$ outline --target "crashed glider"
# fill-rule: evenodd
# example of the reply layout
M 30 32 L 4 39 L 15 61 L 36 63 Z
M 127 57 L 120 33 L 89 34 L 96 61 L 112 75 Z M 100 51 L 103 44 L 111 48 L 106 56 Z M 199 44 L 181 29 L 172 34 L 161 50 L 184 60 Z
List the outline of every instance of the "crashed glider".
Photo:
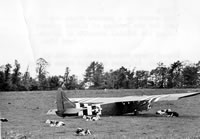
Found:
M 200 94 L 200 92 L 181 93 L 177 94 L 169 94 L 157 95 L 153 95 L 145 96 L 147 95 L 139 96 L 135 96 L 115 97 L 111 97 L 103 98 L 105 97 L 85 98 L 67 98 L 65 94 L 62 89 L 58 89 L 57 96 L 57 109 L 56 113 L 57 115 L 62 117 L 69 116 L 73 116 L 94 115 L 97 109 L 98 110 L 100 115 L 122 115 L 128 113 L 132 113 L 137 114 L 137 113 L 145 110 L 146 111 L 151 109 L 151 105 L 153 102 L 164 101 L 178 100 L 184 98 L 193 96 L 198 95 Z

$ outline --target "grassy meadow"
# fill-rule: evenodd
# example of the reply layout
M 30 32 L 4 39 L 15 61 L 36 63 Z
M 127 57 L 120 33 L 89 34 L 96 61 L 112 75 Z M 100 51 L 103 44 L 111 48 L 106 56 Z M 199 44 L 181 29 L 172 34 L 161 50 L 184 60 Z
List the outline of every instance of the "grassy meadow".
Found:
M 103 117 L 98 121 L 86 121 L 80 117 L 70 117 L 62 118 L 55 115 L 46 115 L 47 111 L 56 107 L 55 101 L 56 97 L 56 91 L 29 91 L 25 92 L 0 92 L 0 107 L 1 117 L 7 118 L 8 122 L 1 123 L 1 128 L 2 138 L 7 133 L 11 131 L 22 134 L 29 134 L 29 137 L 35 139 L 73 139 L 79 138 L 88 139 L 117 139 L 148 138 L 185 138 L 200 139 L 200 95 L 189 98 L 186 98 L 175 101 L 157 102 L 153 104 L 153 108 L 149 111 L 140 113 L 138 116 L 129 115 L 121 116 L 109 116 Z M 68 97 L 119 97 L 131 95 L 149 95 L 158 94 L 181 93 L 189 91 L 200 91 L 200 89 L 137 89 L 133 90 L 80 90 L 66 91 Z M 159 116 L 155 114 L 156 110 L 170 108 L 179 113 L 180 117 L 173 117 Z M 91 129 L 93 135 L 87 136 L 74 136 L 75 131 L 78 127 Z M 66 125 L 62 127 L 50 127 L 44 122 L 48 119 L 53 120 L 59 120 L 65 122 Z

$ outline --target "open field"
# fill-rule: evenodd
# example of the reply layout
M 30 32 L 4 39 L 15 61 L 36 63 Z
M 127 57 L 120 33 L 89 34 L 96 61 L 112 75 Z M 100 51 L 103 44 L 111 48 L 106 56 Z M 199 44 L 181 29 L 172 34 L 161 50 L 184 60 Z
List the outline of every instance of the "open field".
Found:
M 2 137 L 6 132 L 12 131 L 24 134 L 30 133 L 32 138 L 36 139 L 43 138 L 49 139 L 82 138 L 84 139 L 89 138 L 105 139 L 110 138 L 116 139 L 149 138 L 189 138 L 200 139 L 200 95 L 175 101 L 154 103 L 152 109 L 147 112 L 143 112 L 137 116 L 128 115 L 124 116 L 112 116 L 102 117 L 100 121 L 87 122 L 83 119 L 79 117 L 66 117 L 64 119 L 54 115 L 46 115 L 46 112 L 50 109 L 56 108 L 55 101 L 56 95 L 56 91 L 35 91 L 31 92 L 0 92 L 0 106 L 1 116 L 8 119 L 8 122 L 2 123 Z M 67 91 L 68 97 L 100 97 L 118 96 L 116 97 L 131 95 L 148 95 L 157 94 L 180 93 L 191 91 L 200 91 L 197 89 L 156 89 L 158 90 L 150 89 L 138 89 L 136 90 L 106 90 L 108 91 L 101 90 L 89 91 L 85 90 Z M 155 115 L 156 110 L 170 108 L 180 114 L 180 117 L 174 118 L 159 116 Z M 81 136 L 83 137 L 74 136 L 74 132 L 78 127 L 90 129 L 93 134 L 89 136 Z M 44 123 L 47 119 L 54 120 L 61 120 L 67 124 L 63 127 L 50 127 Z

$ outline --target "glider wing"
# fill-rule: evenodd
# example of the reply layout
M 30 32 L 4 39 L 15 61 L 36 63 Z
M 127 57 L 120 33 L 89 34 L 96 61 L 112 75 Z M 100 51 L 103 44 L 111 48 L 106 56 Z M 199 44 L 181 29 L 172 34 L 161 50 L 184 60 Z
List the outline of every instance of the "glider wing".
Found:
M 98 98 L 100 97 L 92 98 L 70 98 L 70 102 L 71 101 L 75 103 L 90 104 L 100 104 L 100 105 L 113 103 L 128 102 L 139 102 L 146 101 L 150 103 L 160 101 L 169 101 L 176 100 L 184 98 L 193 96 L 198 95 L 200 94 L 200 92 L 192 92 L 188 93 L 184 93 L 170 94 L 156 95 L 152 95 L 146 96 L 148 95 L 140 96 L 134 96 L 116 97 L 105 97 Z

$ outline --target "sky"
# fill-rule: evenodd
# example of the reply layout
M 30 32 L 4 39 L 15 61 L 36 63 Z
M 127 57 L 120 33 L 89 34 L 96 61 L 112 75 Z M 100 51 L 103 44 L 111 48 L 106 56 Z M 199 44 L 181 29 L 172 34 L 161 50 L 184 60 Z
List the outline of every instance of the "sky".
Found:
M 25 0 L 0 0 L 0 53 L 0 66 L 9 63 L 13 65 L 15 58 L 21 65 L 21 72 L 25 72 L 28 66 L 32 75 L 35 76 L 35 65 L 37 59 L 41 57 L 45 59 L 49 64 L 47 71 L 49 71 L 49 75 L 64 75 L 66 66 L 70 68 L 70 73 L 82 78 L 85 71 L 92 61 L 103 62 L 105 71 L 112 69 L 117 69 L 123 66 L 131 70 L 134 68 L 137 70 L 150 70 L 156 67 L 158 62 L 162 62 L 168 66 L 178 60 L 183 61 L 188 60 L 197 63 L 200 59 L 200 9 L 198 0 L 169 0 L 165 1 L 155 0 L 99 0 Z

